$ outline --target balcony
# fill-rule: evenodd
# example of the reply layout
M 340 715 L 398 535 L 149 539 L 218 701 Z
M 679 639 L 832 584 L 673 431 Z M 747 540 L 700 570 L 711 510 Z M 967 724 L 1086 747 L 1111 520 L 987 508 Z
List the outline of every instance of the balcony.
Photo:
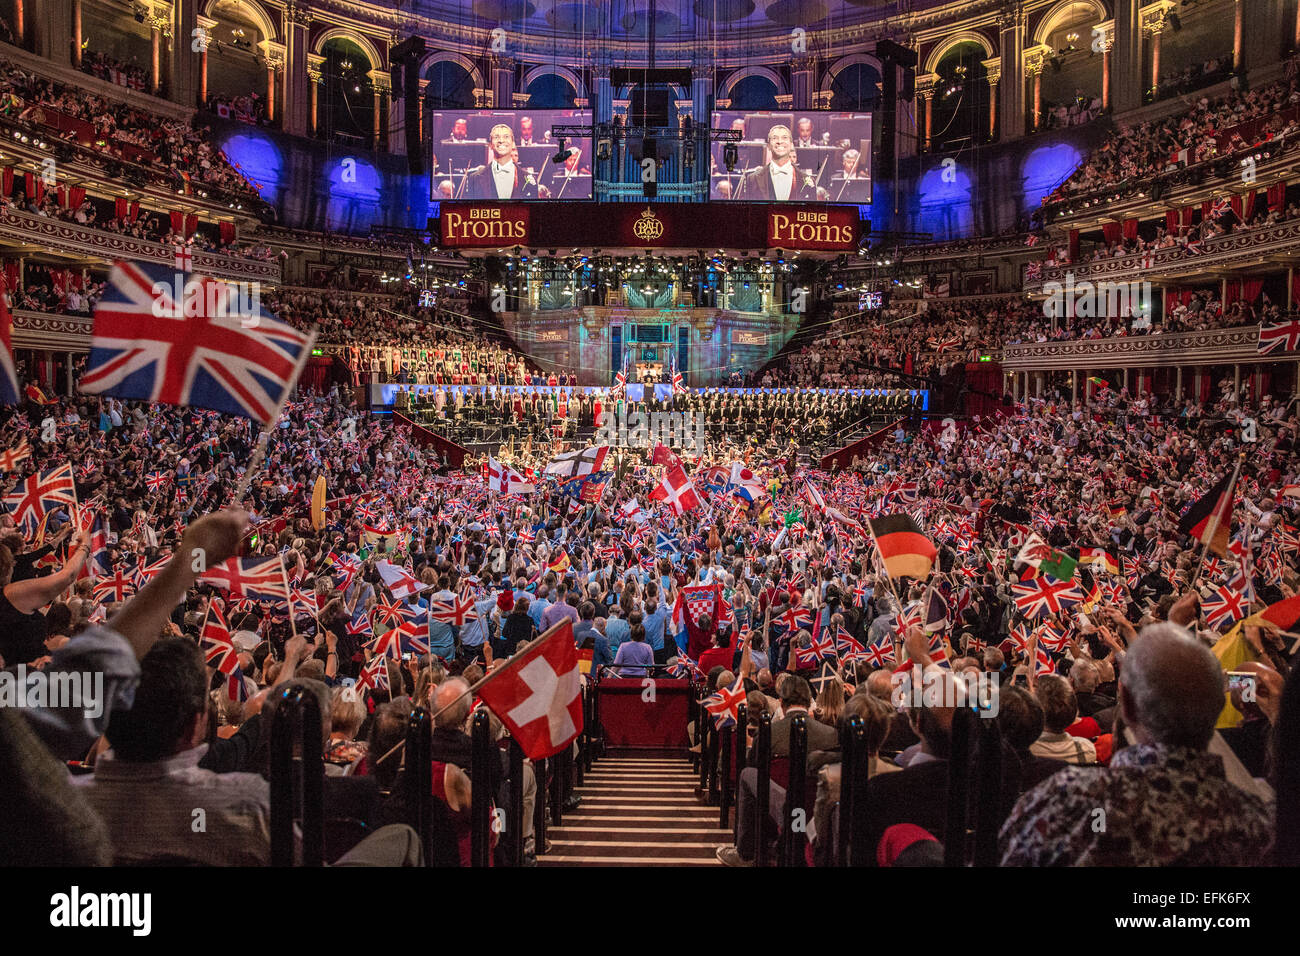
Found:
M 60 254 L 106 260 L 130 260 L 174 265 L 176 251 L 169 246 L 116 233 L 104 232 L 62 220 L 36 215 L 12 207 L 0 209 L 0 241 L 25 246 L 43 247 Z M 259 260 L 197 250 L 192 253 L 192 270 L 215 278 L 238 281 L 256 281 L 278 286 L 281 280 L 282 264 L 281 259 Z
M 1273 261 L 1280 268 L 1300 254 L 1300 220 L 1290 220 L 1259 228 L 1238 231 L 1203 241 L 1200 253 L 1190 253 L 1183 247 L 1177 246 L 1157 251 L 1074 264 L 1042 268 L 1042 282 L 1026 281 L 1025 292 L 1037 292 L 1047 282 L 1065 283 L 1067 274 L 1073 274 L 1075 284 L 1087 280 L 1121 282 L 1144 280 L 1155 282 L 1164 279 L 1170 285 L 1188 277 L 1204 278 L 1210 272 Z
M 1004 371 L 1015 372 L 1046 370 L 1086 370 L 1120 368 L 1141 368 L 1184 365 L 1216 365 L 1280 361 L 1281 356 L 1257 354 L 1259 325 L 1232 328 L 1167 334 L 1007 345 L 1003 346 L 1001 362 Z

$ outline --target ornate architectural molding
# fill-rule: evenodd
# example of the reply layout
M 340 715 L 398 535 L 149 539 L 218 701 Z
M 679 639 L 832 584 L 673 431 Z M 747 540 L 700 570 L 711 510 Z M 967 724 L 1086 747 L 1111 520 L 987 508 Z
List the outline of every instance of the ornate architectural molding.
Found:
M 1193 332 L 1071 341 L 1004 345 L 1001 365 L 1007 372 L 1058 369 L 1085 370 L 1124 367 L 1154 367 L 1181 364 L 1216 364 L 1278 361 L 1276 356 L 1260 356 L 1257 351 L 1259 326 L 1253 326 Z
M 307 73 L 309 81 L 313 83 L 320 83 L 323 79 L 323 66 L 325 59 L 324 55 L 309 53 L 307 56 Z
M 175 249 L 158 243 L 113 233 L 103 232 L 60 220 L 35 215 L 13 208 L 0 209 L 0 237 L 19 244 L 43 246 L 60 253 L 106 260 L 128 259 L 173 265 L 175 259 Z M 193 254 L 193 269 L 216 278 L 245 281 L 261 281 L 277 285 L 281 278 L 281 260 L 261 261 L 196 250 Z
M 277 71 L 283 69 L 287 59 L 287 50 L 285 44 L 263 39 L 257 45 L 259 62 L 263 63 L 266 67 Z
M 285 16 L 286 22 L 295 25 L 304 27 L 309 26 L 311 22 L 315 19 L 311 10 L 293 0 L 290 0 L 285 9 Z
M 1031 77 L 1041 73 L 1048 58 L 1052 53 L 1051 48 L 1045 45 L 1037 45 L 1025 49 L 1023 56 L 1024 76 Z
M 1072 273 L 1076 282 L 1085 280 L 1128 281 L 1142 279 L 1155 280 L 1163 276 L 1173 277 L 1187 273 L 1190 266 L 1199 271 L 1259 260 L 1271 253 L 1292 252 L 1300 239 L 1300 221 L 1293 220 L 1255 229 L 1245 230 L 1206 240 L 1201 254 L 1188 255 L 1182 247 L 1173 247 L 1154 252 L 1043 269 L 1043 282 L 1065 283 L 1067 273 Z
M 1115 36 L 1115 22 L 1113 18 L 1096 24 L 1093 28 L 1095 32 L 1093 36 L 1097 45 L 1097 52 L 1105 53 L 1112 49 Z
M 986 79 L 990 86 L 996 86 L 1001 78 L 1001 57 L 994 57 L 990 59 L 981 61 L 981 65 L 985 68 L 986 74 Z
M 933 73 L 917 74 L 915 81 L 916 94 L 923 99 L 929 99 L 933 96 L 935 88 L 940 78 L 937 74 Z
M 31 310 L 15 309 L 12 313 L 13 320 L 12 345 L 17 348 L 55 348 L 74 351 L 89 351 L 93 323 L 91 317 L 43 313 Z
M 1162 33 L 1167 23 L 1167 15 L 1177 7 L 1175 0 L 1156 0 L 1156 2 L 1140 7 L 1140 22 L 1143 35 L 1149 37 Z
M 386 94 L 391 93 L 391 74 L 387 69 L 378 68 L 370 71 L 366 74 L 371 83 L 373 88 L 376 93 Z

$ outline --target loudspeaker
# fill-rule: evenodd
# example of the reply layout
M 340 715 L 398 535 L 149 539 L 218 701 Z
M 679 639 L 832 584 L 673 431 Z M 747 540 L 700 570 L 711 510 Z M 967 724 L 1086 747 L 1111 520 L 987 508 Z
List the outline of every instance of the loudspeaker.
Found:
M 425 145 L 419 137 L 422 105 L 419 87 L 419 66 L 426 52 L 425 40 L 418 36 L 411 36 L 390 50 L 391 76 L 394 87 L 398 87 L 400 69 L 400 87 L 403 92 L 403 118 L 408 169 L 412 174 L 423 174 Z

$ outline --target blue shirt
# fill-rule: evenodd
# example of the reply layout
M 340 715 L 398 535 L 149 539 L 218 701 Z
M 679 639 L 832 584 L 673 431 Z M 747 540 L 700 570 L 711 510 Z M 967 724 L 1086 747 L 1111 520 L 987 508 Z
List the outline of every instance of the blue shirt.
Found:
M 670 614 L 667 604 L 661 602 L 654 612 L 645 617 L 643 623 L 646 634 L 646 644 L 654 651 L 661 651 L 665 645 L 665 632 Z
M 528 613 L 540 633 L 542 629 L 542 620 L 544 612 L 550 607 L 550 603 L 547 599 L 539 598 L 532 601 L 529 608 Z
M 455 632 L 452 625 L 429 617 L 428 622 L 430 652 L 434 655 L 444 659 L 449 659 L 455 656 Z M 431 601 L 449 603 L 455 600 L 455 596 L 450 590 L 443 590 L 432 595 Z M 427 606 L 427 602 L 421 599 L 420 604 Z
M 630 626 L 626 620 L 616 617 L 609 617 L 606 624 L 606 635 L 609 641 L 611 650 L 616 652 L 619 646 L 624 642 L 630 639 Z
M 477 615 L 477 619 L 467 622 L 461 633 L 461 642 L 464 647 L 479 647 L 487 640 L 491 613 L 496 604 L 495 597 L 489 596 L 476 602 L 474 608 Z

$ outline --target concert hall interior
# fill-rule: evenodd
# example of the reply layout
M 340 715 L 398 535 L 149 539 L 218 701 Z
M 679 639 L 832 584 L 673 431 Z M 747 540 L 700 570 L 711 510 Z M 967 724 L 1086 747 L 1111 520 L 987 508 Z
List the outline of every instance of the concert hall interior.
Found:
M 0 794 L 0 862 L 16 866 L 879 867 L 1261 867 L 1300 861 L 1300 0 L 0 0 Z

